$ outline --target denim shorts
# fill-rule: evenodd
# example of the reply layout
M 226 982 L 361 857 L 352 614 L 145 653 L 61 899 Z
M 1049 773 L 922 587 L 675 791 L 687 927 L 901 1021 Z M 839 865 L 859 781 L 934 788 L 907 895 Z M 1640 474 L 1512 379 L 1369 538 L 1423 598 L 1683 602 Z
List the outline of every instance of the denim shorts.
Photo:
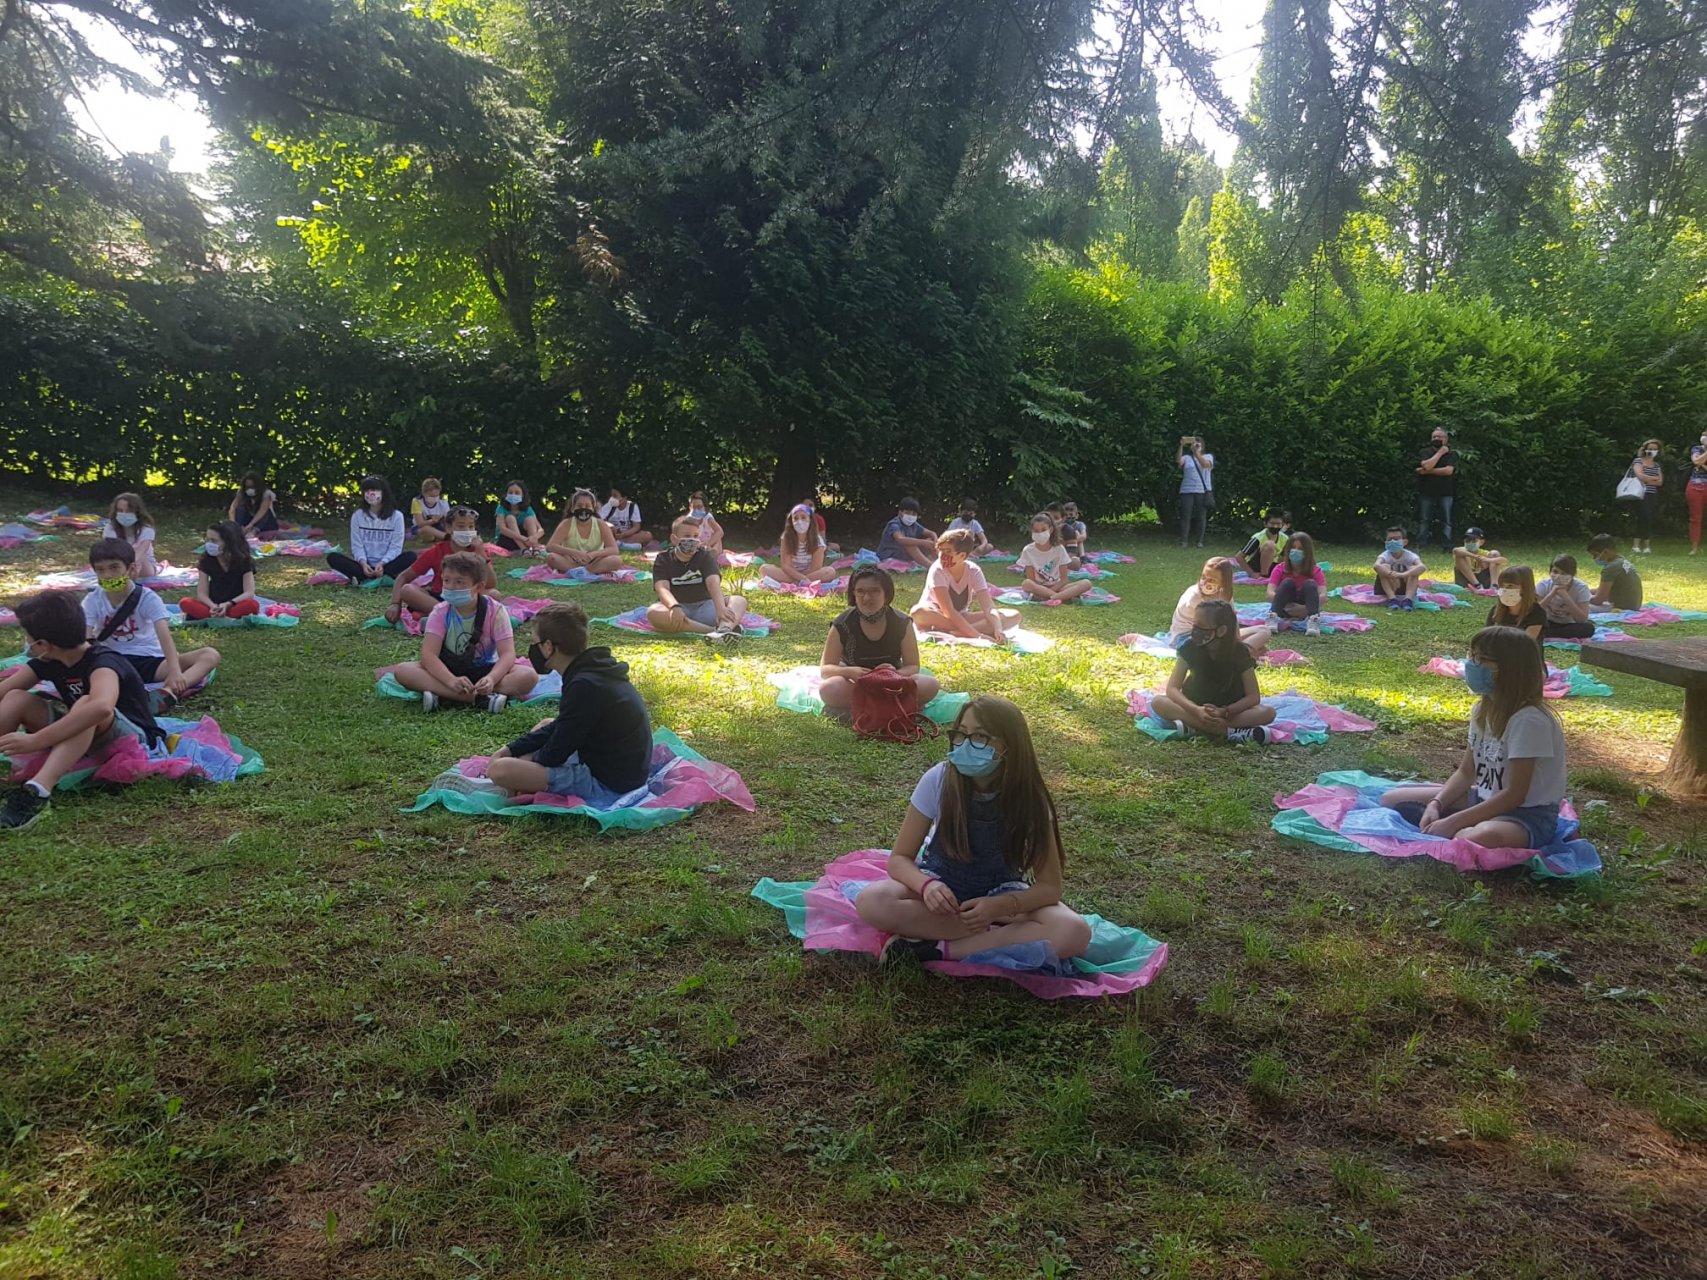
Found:
M 686 617 L 698 624 L 709 626 L 716 626 L 719 620 L 715 603 L 708 599 L 694 603 L 678 602 L 678 606 Z
M 598 781 L 577 756 L 573 754 L 562 765 L 549 767 L 547 789 L 551 794 L 577 797 L 597 808 L 609 808 L 626 793 L 614 791 Z
M 1501 816 L 1502 820 L 1516 822 L 1525 828 L 1529 835 L 1531 848 L 1542 849 L 1552 843 L 1557 834 L 1559 822 L 1559 805 L 1553 804 L 1520 807 Z
M 143 731 L 115 708 L 112 721 L 106 730 L 97 734 L 90 744 L 91 750 L 105 746 L 120 738 L 129 737 L 147 746 L 147 736 Z M 59 720 L 68 714 L 68 709 L 57 701 L 49 701 L 50 724 Z

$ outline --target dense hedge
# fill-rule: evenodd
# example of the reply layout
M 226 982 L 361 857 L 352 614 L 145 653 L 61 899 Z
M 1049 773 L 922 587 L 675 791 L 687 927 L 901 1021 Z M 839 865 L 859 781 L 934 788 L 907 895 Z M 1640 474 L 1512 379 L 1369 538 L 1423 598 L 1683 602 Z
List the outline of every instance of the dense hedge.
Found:
M 1581 530 L 1610 521 L 1612 488 L 1639 440 L 1657 434 L 1677 461 L 1707 419 L 1707 376 L 1665 334 L 1666 316 L 1631 337 L 1582 345 L 1482 301 L 1372 292 L 1357 309 L 1301 292 L 1277 308 L 1218 301 L 1189 286 L 1144 285 L 1050 265 L 1035 270 L 1019 340 L 1020 366 L 995 421 L 922 423 L 904 459 L 875 467 L 848 438 L 824 450 L 824 482 L 858 507 L 878 511 L 904 487 L 943 507 L 969 489 L 995 514 L 1016 516 L 1068 495 L 1101 519 L 1174 504 L 1176 437 L 1201 433 L 1218 456 L 1222 520 L 1242 524 L 1271 502 L 1290 506 L 1300 526 L 1338 534 L 1365 533 L 1413 512 L 1413 461 L 1433 425 L 1449 426 L 1465 465 L 1460 528 L 1473 520 L 1500 530 Z M 378 344 L 334 323 L 318 324 L 286 309 L 189 290 L 148 322 L 111 300 L 17 288 L 0 292 L 0 456 L 7 470 L 42 480 L 135 484 L 151 472 L 188 487 L 263 465 L 286 493 L 309 497 L 350 488 L 363 469 L 380 469 L 405 486 L 432 471 L 457 495 L 491 496 L 514 474 L 541 490 L 620 480 L 655 507 L 704 484 L 722 509 L 762 506 L 773 459 L 747 455 L 738 424 L 704 422 L 689 396 L 642 384 L 623 389 L 616 423 L 592 423 L 572 377 L 499 362 L 477 352 Z

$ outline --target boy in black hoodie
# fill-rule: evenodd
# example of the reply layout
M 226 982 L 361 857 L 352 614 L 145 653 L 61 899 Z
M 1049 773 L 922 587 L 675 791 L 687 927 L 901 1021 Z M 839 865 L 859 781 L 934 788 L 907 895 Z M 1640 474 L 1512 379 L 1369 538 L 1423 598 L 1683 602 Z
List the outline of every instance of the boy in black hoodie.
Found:
M 511 793 L 572 795 L 595 804 L 605 804 L 647 784 L 652 752 L 652 733 L 648 710 L 638 690 L 629 682 L 627 664 L 615 661 L 608 646 L 587 647 L 589 618 L 580 604 L 554 603 L 537 614 L 533 622 L 536 641 L 527 654 L 536 669 L 560 671 L 562 678 L 560 709 L 556 718 L 543 720 L 529 733 L 500 749 L 489 761 L 488 779 Z

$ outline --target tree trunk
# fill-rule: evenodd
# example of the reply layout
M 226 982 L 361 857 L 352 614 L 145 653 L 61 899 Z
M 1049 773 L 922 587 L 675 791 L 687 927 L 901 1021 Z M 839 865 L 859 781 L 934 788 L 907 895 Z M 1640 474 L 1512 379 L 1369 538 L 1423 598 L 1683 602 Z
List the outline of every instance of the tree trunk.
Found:
M 781 430 L 778 438 L 775 467 L 765 514 L 766 527 L 780 526 L 792 507 L 816 492 L 818 480 L 818 455 L 815 432 L 811 426 L 792 423 Z

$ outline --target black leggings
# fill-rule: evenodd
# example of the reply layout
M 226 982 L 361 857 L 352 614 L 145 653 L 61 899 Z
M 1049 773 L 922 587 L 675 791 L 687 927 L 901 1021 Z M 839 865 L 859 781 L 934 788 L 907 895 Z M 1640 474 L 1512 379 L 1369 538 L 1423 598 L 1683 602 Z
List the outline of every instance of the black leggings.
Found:
M 1572 640 L 1593 639 L 1596 628 L 1593 622 L 1560 622 L 1550 620 L 1543 625 L 1543 639 L 1568 639 Z
M 341 552 L 332 552 L 327 554 L 327 562 L 331 568 L 356 582 L 367 581 L 370 576 L 354 558 Z M 417 553 L 405 550 L 382 566 L 382 576 L 389 576 L 395 579 L 415 561 Z
M 1637 536 L 1645 542 L 1652 537 L 1659 504 L 1659 492 L 1655 490 L 1647 490 L 1636 507 Z
M 1276 590 L 1271 606 L 1271 613 L 1283 617 L 1289 616 L 1285 612 L 1288 606 L 1301 603 L 1306 609 L 1306 616 L 1317 616 L 1320 612 L 1320 591 L 1314 579 L 1307 579 L 1300 583 L 1291 577 L 1284 577 Z

